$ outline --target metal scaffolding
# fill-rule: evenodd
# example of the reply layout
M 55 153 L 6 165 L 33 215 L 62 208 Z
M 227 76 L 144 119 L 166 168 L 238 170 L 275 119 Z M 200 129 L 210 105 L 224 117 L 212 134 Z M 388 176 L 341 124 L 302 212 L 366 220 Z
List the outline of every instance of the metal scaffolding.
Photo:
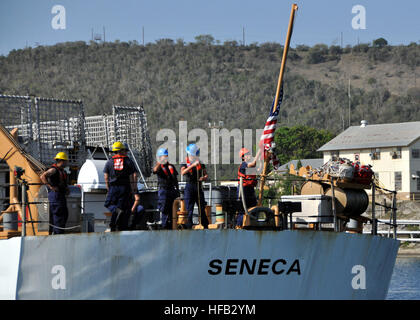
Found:
M 83 103 L 79 100 L 64 100 L 36 97 L 0 95 L 0 123 L 10 131 L 17 127 L 19 142 L 25 150 L 38 160 L 46 165 L 52 165 L 54 156 L 62 150 L 69 155 L 69 165 L 79 167 L 84 163 L 87 157 L 87 146 L 100 146 L 110 149 L 115 141 L 121 141 L 128 144 L 136 161 L 144 177 L 150 177 L 152 168 L 153 158 L 150 136 L 148 132 L 146 115 L 143 107 L 113 106 L 112 115 L 104 115 L 85 117 Z
M 82 101 L 62 100 L 35 97 L 35 108 L 36 124 L 33 129 L 34 139 L 38 145 L 38 154 L 35 155 L 41 162 L 48 165 L 53 163 L 53 159 L 57 152 L 64 151 L 69 155 L 69 165 L 79 167 L 86 161 L 86 146 L 84 120 L 84 109 Z
M 29 96 L 0 95 L 0 124 L 10 131 L 16 128 L 18 129 L 19 142 L 27 152 L 33 154 L 34 150 L 32 128 L 32 107 L 31 100 Z
M 118 140 L 128 143 L 133 152 L 143 174 L 147 177 L 151 175 L 153 160 L 152 148 L 147 126 L 147 120 L 143 106 L 134 107 L 120 106 L 113 106 L 114 128 L 115 135 Z
M 66 151 L 69 155 L 69 165 L 74 166 L 79 166 L 85 162 L 86 154 L 84 131 L 84 111 L 82 101 L 77 101 L 50 99 L 36 97 L 32 100 L 30 96 L 20 96 L 0 95 L 0 124 L 10 131 L 14 129 L 18 129 L 18 140 L 23 149 L 35 158 L 46 165 L 52 164 L 54 156 L 61 151 Z
M 106 148 L 110 148 L 115 138 L 114 129 L 114 120 L 112 115 L 101 115 L 99 116 L 91 116 L 85 118 L 86 138 L 86 142 L 87 146 L 102 146 Z
M 151 176 L 151 172 L 153 161 L 153 157 L 150 138 L 147 126 L 147 119 L 143 107 L 113 106 L 113 111 L 112 115 L 91 116 L 85 118 L 86 134 L 86 142 L 88 146 L 102 146 L 111 149 L 112 145 L 115 141 L 120 141 L 128 144 L 143 175 L 147 177 Z

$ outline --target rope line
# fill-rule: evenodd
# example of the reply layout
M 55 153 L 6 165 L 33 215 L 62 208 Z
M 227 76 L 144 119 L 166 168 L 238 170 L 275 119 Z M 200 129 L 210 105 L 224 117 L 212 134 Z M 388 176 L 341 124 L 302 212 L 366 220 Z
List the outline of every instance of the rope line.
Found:
M 49 225 L 50 226 L 54 228 L 56 228 L 62 230 L 70 230 L 78 228 L 82 227 L 79 225 L 71 227 L 67 227 L 65 228 L 56 226 L 50 223 L 48 223 Z

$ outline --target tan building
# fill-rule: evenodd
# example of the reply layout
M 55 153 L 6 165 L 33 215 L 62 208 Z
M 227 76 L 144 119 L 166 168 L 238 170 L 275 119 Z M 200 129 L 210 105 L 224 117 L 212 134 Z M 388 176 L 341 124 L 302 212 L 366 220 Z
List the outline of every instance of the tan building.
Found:
M 355 161 L 359 160 L 363 164 L 371 164 L 376 177 L 380 180 L 380 185 L 390 190 L 394 190 L 398 191 L 398 198 L 405 199 L 420 198 L 420 122 L 393 123 L 389 124 L 368 125 L 366 121 L 362 121 L 361 126 L 352 126 L 324 145 L 318 151 L 323 152 L 324 163 L 330 160 L 333 156 L 337 156 Z

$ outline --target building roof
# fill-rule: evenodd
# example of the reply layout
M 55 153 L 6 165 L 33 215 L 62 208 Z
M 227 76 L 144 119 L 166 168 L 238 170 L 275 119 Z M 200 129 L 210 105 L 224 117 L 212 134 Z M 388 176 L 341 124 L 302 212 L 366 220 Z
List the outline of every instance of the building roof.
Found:
M 313 168 L 317 168 L 321 167 L 324 163 L 324 160 L 321 158 L 317 159 L 301 159 L 302 166 L 305 167 L 309 165 L 310 166 Z M 278 171 L 282 171 L 286 170 L 286 166 L 290 168 L 291 164 L 293 164 L 296 170 L 297 164 L 299 160 L 292 160 L 287 163 L 279 167 Z
M 339 150 L 360 149 L 386 147 L 399 147 L 408 146 L 420 137 L 420 121 L 415 122 L 395 123 L 383 124 L 360 126 L 352 126 L 327 143 L 316 151 L 332 151 Z

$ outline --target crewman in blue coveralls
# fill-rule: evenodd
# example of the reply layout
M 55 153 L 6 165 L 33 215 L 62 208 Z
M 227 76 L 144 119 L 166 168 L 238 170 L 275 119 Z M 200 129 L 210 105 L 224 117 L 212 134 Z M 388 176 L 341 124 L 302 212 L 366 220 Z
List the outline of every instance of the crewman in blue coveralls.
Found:
M 186 149 L 187 154 L 186 163 L 181 165 L 181 175 L 186 176 L 186 184 L 184 192 L 184 198 L 186 209 L 188 213 L 188 222 L 185 228 L 191 229 L 193 224 L 193 212 L 195 203 L 197 203 L 201 225 L 207 230 L 209 222 L 205 212 L 205 206 L 204 193 L 202 187 L 202 182 L 207 180 L 208 176 L 206 170 L 205 165 L 200 162 L 199 158 L 200 150 L 196 144 L 190 144 Z
M 178 173 L 174 166 L 168 162 L 168 150 L 164 148 L 160 148 L 157 152 L 157 162 L 153 169 L 153 173 L 157 175 L 159 191 L 158 192 L 158 208 L 162 214 L 162 228 L 167 229 L 172 229 L 172 209 L 174 200 L 180 195 L 179 191 L 178 178 L 177 180 Z
M 239 153 L 239 157 L 241 158 L 242 162 L 238 169 L 238 188 L 237 195 L 240 200 L 239 194 L 240 188 L 239 190 L 240 177 L 244 178 L 242 183 L 245 203 L 247 209 L 248 209 L 257 205 L 257 201 L 255 193 L 255 187 L 258 183 L 257 178 L 255 172 L 250 171 L 256 171 L 250 168 L 256 168 L 256 163 L 258 158 L 260 154 L 260 149 L 258 152 L 254 160 L 251 162 L 251 154 L 249 150 L 245 148 L 242 148 Z M 243 223 L 243 219 L 244 211 L 238 211 L 236 226 L 241 227 Z
M 112 145 L 112 151 L 116 153 L 112 158 L 107 161 L 103 170 L 106 186 L 108 191 L 104 206 L 110 210 L 112 214 L 110 225 L 110 230 L 113 231 L 119 230 L 120 231 L 128 229 L 128 225 L 133 194 L 135 194 L 137 189 L 137 172 L 133 163 L 127 156 L 127 147 L 122 143 L 118 141 Z
M 134 195 L 134 202 L 131 209 L 132 218 L 130 226 L 130 230 L 136 230 L 138 226 L 141 222 L 142 220 L 146 219 L 144 207 L 140 204 L 140 190 L 142 189 L 142 185 L 138 182 L 136 192 Z
M 48 191 L 50 223 L 49 234 L 60 234 L 64 233 L 64 229 L 68 218 L 68 210 L 66 200 L 66 195 L 68 194 L 67 175 L 64 169 L 68 163 L 68 155 L 64 152 L 59 152 L 54 158 L 56 162 L 46 171 L 40 176 L 41 181 L 48 187 Z

